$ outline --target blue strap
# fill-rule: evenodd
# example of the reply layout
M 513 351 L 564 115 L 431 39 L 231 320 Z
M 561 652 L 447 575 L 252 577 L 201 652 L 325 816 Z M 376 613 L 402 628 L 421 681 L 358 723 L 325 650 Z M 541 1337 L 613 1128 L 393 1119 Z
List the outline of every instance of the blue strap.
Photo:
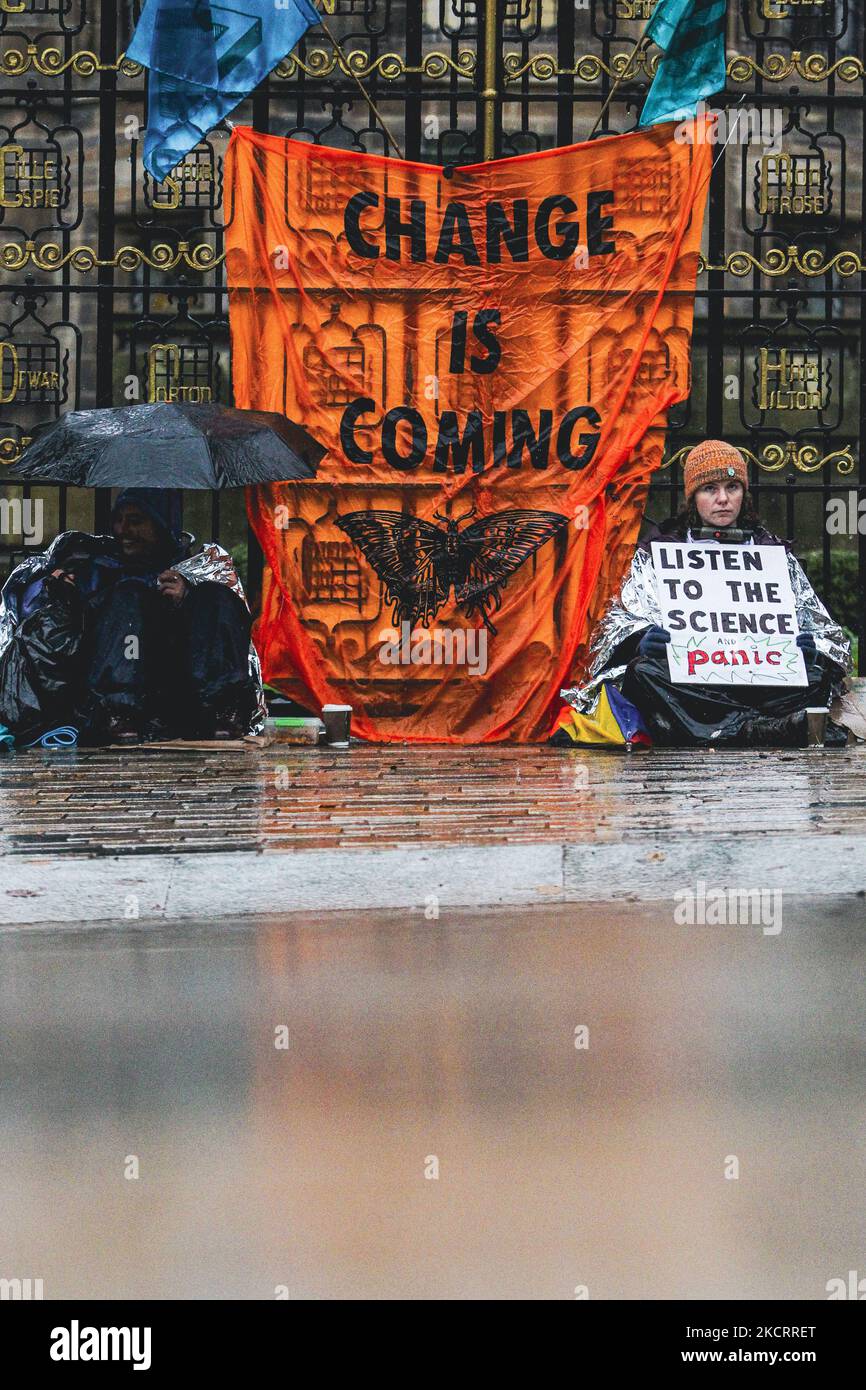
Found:
M 60 726 L 56 728 L 46 732 L 34 741 L 23 746 L 30 748 L 39 746 L 50 750 L 74 747 L 78 744 L 78 730 L 71 726 Z

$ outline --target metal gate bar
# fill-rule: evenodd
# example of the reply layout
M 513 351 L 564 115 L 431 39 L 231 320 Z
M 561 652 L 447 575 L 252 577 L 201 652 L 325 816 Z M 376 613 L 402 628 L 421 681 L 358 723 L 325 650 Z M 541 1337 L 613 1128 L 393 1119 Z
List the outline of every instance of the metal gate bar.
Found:
M 866 528 L 835 537 L 822 522 L 828 503 L 840 494 L 866 492 L 862 445 L 866 407 L 866 357 L 861 324 L 866 281 L 866 234 L 863 216 L 863 10 L 859 3 L 779 18 L 783 0 L 743 0 L 729 7 L 729 86 L 712 105 L 725 109 L 741 101 L 766 115 L 780 109 L 787 124 L 782 146 L 804 148 L 794 116 L 807 103 L 804 129 L 832 167 L 832 214 L 808 224 L 751 215 L 756 153 L 732 143 L 714 170 L 710 190 L 705 273 L 699 276 L 693 348 L 694 388 L 689 402 L 672 410 L 665 453 L 670 460 L 705 435 L 722 435 L 754 452 L 753 485 L 762 505 L 781 517 L 797 543 L 821 555 L 817 584 L 827 593 L 842 561 L 854 561 L 852 604 L 862 670 L 866 668 Z M 208 371 L 219 370 L 226 399 L 229 348 L 218 195 L 220 140 L 203 152 L 202 183 L 183 177 L 176 207 L 166 209 L 166 190 L 150 188 L 141 168 L 140 139 L 128 133 L 129 118 L 144 122 L 145 75 L 118 61 L 141 7 L 90 0 L 21 0 L 24 11 L 0 10 L 0 119 L 11 132 L 32 112 L 24 144 L 35 149 L 39 121 L 59 148 L 64 198 L 81 191 L 77 215 L 36 216 L 15 206 L 16 193 L 39 186 L 21 174 L 3 142 L 5 175 L 0 207 L 0 341 L 20 347 L 78 336 L 81 370 L 67 342 L 68 393 L 41 393 L 27 408 L 0 388 L 0 459 L 9 461 L 34 426 L 65 409 L 126 400 L 119 363 L 128 360 L 146 395 L 151 345 L 168 336 L 183 301 L 189 305 L 185 347 L 208 348 Z M 408 158 L 457 163 L 584 139 L 645 19 L 646 0 L 591 0 L 587 9 L 559 0 L 438 0 L 334 0 L 328 23 L 347 53 L 361 54 L 370 91 L 395 126 Z M 843 336 L 833 389 L 846 400 L 837 420 L 828 409 L 810 420 L 766 416 L 750 427 L 726 405 L 726 384 L 750 323 L 771 332 L 784 318 L 775 298 L 803 297 L 803 337 L 840 326 Z M 379 150 L 376 129 L 324 36 L 312 30 L 238 115 L 259 129 Z M 215 496 L 208 519 L 218 539 L 247 549 L 247 579 L 254 594 L 260 588 L 262 557 L 250 527 L 237 527 L 236 508 Z M 651 72 L 640 64 L 618 87 L 598 133 L 631 129 Z M 653 516 L 675 509 L 680 491 L 678 462 L 654 477 L 648 504 Z M 83 524 L 82 498 L 56 490 L 56 525 Z M 91 525 L 106 527 L 111 497 L 103 490 L 95 496 Z M 20 555 L 22 544 L 0 535 L 0 572 Z M 770 265 L 773 253 L 798 245 L 787 272 Z M 57 243 L 63 268 L 46 264 L 41 247 Z M 765 453 L 775 443 L 791 451 L 781 467 Z M 2 484 L 0 497 L 30 496 L 31 491 Z M 82 141 L 87 173 L 79 174 L 75 137 Z M 209 268 L 196 257 L 202 245 L 218 258 Z M 117 257 L 120 247 L 133 247 L 135 266 Z M 42 338 L 34 326 L 40 315 L 50 328 Z

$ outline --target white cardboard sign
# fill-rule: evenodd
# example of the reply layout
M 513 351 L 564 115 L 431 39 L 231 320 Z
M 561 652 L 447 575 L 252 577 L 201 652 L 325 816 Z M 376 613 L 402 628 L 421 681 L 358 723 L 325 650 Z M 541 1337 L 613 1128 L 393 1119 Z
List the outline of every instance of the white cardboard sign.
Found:
M 781 546 L 724 545 L 711 542 L 652 542 L 652 553 L 663 626 L 672 636 L 667 648 L 670 677 L 676 683 L 804 687 L 808 685 L 802 653 L 795 644 L 799 632 L 785 549 Z

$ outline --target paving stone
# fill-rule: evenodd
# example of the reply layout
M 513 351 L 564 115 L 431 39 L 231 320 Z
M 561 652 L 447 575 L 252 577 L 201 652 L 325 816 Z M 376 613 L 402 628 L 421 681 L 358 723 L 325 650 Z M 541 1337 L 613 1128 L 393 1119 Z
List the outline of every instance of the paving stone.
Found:
M 359 746 L 339 755 L 277 746 L 266 749 L 81 750 L 60 756 L 36 751 L 0 759 L 0 854 L 133 855 L 152 852 L 266 850 L 282 853 L 309 848 L 561 843 L 602 845 L 620 840 L 789 834 L 807 829 L 827 837 L 866 826 L 866 749 L 719 753 L 664 750 L 635 754 L 500 746 L 395 749 Z

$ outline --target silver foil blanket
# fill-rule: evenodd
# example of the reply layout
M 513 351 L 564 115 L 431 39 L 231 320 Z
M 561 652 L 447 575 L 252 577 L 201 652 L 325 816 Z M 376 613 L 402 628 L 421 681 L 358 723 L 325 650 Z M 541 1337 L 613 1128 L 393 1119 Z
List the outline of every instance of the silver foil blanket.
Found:
M 583 713 L 590 714 L 595 711 L 603 680 L 618 681 L 625 672 L 625 665 L 609 667 L 610 658 L 619 645 L 634 634 L 652 625 L 661 625 L 662 616 L 657 594 L 654 565 L 649 549 L 637 549 L 619 594 L 611 601 L 597 626 L 591 642 L 588 678 L 583 685 L 561 690 L 561 698 Z M 850 644 L 841 627 L 832 620 L 796 558 L 789 552 L 787 556 L 789 573 L 800 631 L 814 636 L 817 649 L 849 675 L 852 668 Z
M 17 612 L 15 596 L 21 593 L 31 581 L 49 572 L 54 566 L 54 556 L 76 533 L 66 532 L 56 537 L 47 550 L 29 556 L 12 571 L 0 595 L 0 657 L 10 641 L 17 626 Z M 190 584 L 216 582 L 228 585 L 246 605 L 246 599 L 242 584 L 229 553 L 215 542 L 207 542 L 199 553 L 173 566 Z M 256 707 L 250 723 L 249 732 L 257 734 L 263 731 L 267 714 L 260 663 L 255 647 L 251 643 L 249 655 L 249 672 L 256 691 Z

